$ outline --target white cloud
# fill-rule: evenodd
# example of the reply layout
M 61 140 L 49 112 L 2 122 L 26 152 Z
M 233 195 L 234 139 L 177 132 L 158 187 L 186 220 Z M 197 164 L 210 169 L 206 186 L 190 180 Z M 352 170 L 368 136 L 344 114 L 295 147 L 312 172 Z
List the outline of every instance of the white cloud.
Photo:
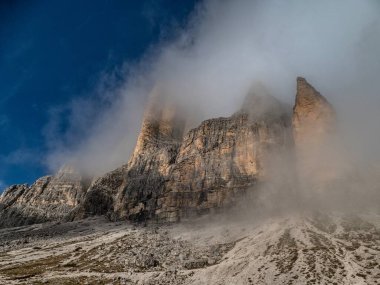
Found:
M 33 164 L 36 163 L 40 163 L 41 161 L 40 155 L 34 151 L 30 149 L 24 148 L 20 148 L 11 152 L 6 155 L 0 155 L 0 160 L 2 164 L 13 165 L 29 163 Z

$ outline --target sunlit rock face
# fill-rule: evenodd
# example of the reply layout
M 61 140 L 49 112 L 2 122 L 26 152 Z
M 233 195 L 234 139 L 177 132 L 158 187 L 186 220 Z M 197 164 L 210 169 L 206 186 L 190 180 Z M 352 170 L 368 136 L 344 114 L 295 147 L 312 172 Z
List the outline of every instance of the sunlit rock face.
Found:
M 320 93 L 303 78 L 299 77 L 297 80 L 297 92 L 293 112 L 292 123 L 296 154 L 296 162 L 300 188 L 309 189 L 309 194 L 316 190 L 321 191 L 325 189 L 328 182 L 334 180 L 338 175 L 337 170 L 343 168 L 338 165 L 343 163 L 339 148 L 335 141 L 336 129 L 336 116 L 333 106 Z
M 138 138 L 135 150 L 128 164 L 126 175 L 126 183 L 124 187 L 120 189 L 116 197 L 115 210 L 118 217 L 125 217 L 129 219 L 141 221 L 153 218 L 157 207 L 157 200 L 161 195 L 165 184 L 169 178 L 176 159 L 183 135 L 185 123 L 178 108 L 172 104 L 159 102 L 158 104 L 154 103 L 149 107 L 143 123 L 141 132 Z
M 163 97 L 153 94 L 152 98 L 144 116 L 140 133 L 138 137 L 135 149 L 128 163 L 96 180 L 91 186 L 81 205 L 70 214 L 70 219 L 78 219 L 94 215 L 107 215 L 113 219 L 124 218 L 136 221 L 143 221 L 154 217 L 158 198 L 165 182 L 168 178 L 182 139 L 185 121 L 182 118 L 178 108 L 169 102 L 165 101 Z
M 282 104 L 269 95 L 262 95 L 250 94 L 247 98 L 241 111 L 228 118 L 218 118 L 205 121 L 198 127 L 189 131 L 184 138 L 177 156 L 168 181 L 164 187 L 164 193 L 158 202 L 157 216 L 161 219 L 173 221 L 184 217 L 213 211 L 225 206 L 231 206 L 237 198 L 253 187 L 256 182 L 265 174 L 265 159 L 272 149 L 278 149 L 288 144 L 290 140 L 289 129 L 289 119 Z
M 209 119 L 187 132 L 185 128 L 187 122 L 186 113 L 156 89 L 146 110 L 134 152 L 127 164 L 98 178 L 87 185 L 76 171 L 66 166 L 54 176 L 41 177 L 33 186 L 22 185 L 12 186 L 1 198 L 1 225 L 16 225 L 62 219 L 75 220 L 97 215 L 105 215 L 112 219 L 123 219 L 140 222 L 149 220 L 168 221 L 176 221 L 192 216 L 216 211 L 236 204 L 237 200 L 248 192 L 256 191 L 258 182 L 273 180 L 284 169 L 291 173 L 288 178 L 293 184 L 296 179 L 292 176 L 292 171 L 299 173 L 300 189 L 304 179 L 314 187 L 313 179 L 319 183 L 333 171 L 319 162 L 324 161 L 331 166 L 330 160 L 320 160 L 320 155 L 332 156 L 327 149 L 330 135 L 335 131 L 335 113 L 331 105 L 304 78 L 298 78 L 296 99 L 292 117 L 291 110 L 261 88 L 252 90 L 246 97 L 241 109 L 230 117 Z M 281 163 L 281 169 L 270 167 L 274 160 L 278 163 L 286 152 L 286 158 Z
M 324 142 L 336 129 L 336 118 L 334 109 L 328 101 L 312 86 L 303 78 L 299 77 L 297 79 L 297 91 L 292 120 L 294 137 L 295 142 L 298 147 L 316 145 Z
M 72 212 L 72 218 L 76 219 L 96 214 L 105 214 L 116 219 L 127 219 L 137 221 L 143 221 L 154 218 L 163 221 L 175 221 L 193 215 L 216 210 L 222 207 L 232 205 L 237 197 L 243 195 L 247 189 L 255 185 L 258 179 L 265 175 L 265 160 L 269 152 L 284 147 L 292 141 L 290 129 L 291 120 L 284 106 L 272 96 L 265 94 L 252 94 L 247 97 L 244 106 L 240 111 L 230 117 L 207 120 L 184 135 L 185 121 L 176 107 L 166 103 L 152 101 L 146 112 L 134 152 L 128 164 L 98 179 L 90 188 L 81 206 Z
M 248 94 L 241 109 L 230 117 L 206 120 L 197 127 L 184 133 L 185 121 L 176 107 L 165 102 L 152 100 L 146 112 L 134 152 L 128 164 L 98 179 L 90 188 L 82 204 L 72 214 L 74 220 L 88 216 L 105 214 L 115 219 L 126 219 L 136 221 L 145 221 L 151 219 L 162 221 L 176 221 L 192 216 L 216 211 L 234 205 L 238 199 L 250 191 L 255 191 L 257 182 L 269 180 L 278 173 L 267 162 L 283 151 L 289 153 L 283 167 L 290 169 L 295 168 L 294 146 L 302 168 L 306 165 L 298 156 L 305 148 L 309 154 L 314 145 L 319 145 L 334 128 L 335 116 L 331 105 L 305 80 L 300 77 L 297 81 L 297 93 L 293 116 L 287 107 L 262 89 L 254 90 Z
M 0 199 L 0 226 L 15 226 L 35 223 L 61 219 L 65 216 L 76 206 L 77 206 L 84 196 L 86 187 L 83 179 L 71 166 L 64 166 L 53 176 L 47 176 L 40 178 L 31 186 L 25 185 L 15 185 L 8 188 L 3 194 Z

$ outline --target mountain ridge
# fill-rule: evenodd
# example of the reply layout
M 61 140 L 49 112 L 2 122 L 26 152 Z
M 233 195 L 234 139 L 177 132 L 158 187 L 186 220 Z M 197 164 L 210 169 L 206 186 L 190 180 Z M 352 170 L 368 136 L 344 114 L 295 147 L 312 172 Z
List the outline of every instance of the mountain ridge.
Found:
M 14 226 L 54 220 L 77 220 L 96 215 L 104 215 L 113 220 L 127 220 L 141 222 L 152 220 L 167 222 L 173 222 L 186 218 L 216 211 L 231 206 L 248 191 L 255 191 L 255 186 L 258 182 L 271 175 L 267 167 L 267 159 L 282 149 L 288 150 L 306 144 L 301 138 L 304 133 L 313 140 L 318 137 L 319 143 L 323 143 L 323 133 L 330 134 L 335 117 L 331 104 L 300 76 L 297 80 L 297 92 L 293 113 L 289 113 L 285 105 L 264 91 L 257 93 L 252 91 L 248 94 L 242 108 L 230 117 L 211 119 L 204 121 L 197 127 L 185 132 L 185 122 L 180 113 L 172 104 L 155 96 L 148 106 L 137 141 L 135 149 L 128 163 L 96 179 L 87 187 L 89 181 L 69 167 L 64 167 L 54 176 L 47 176 L 36 181 L 32 186 L 20 185 L 11 186 L 0 198 L 0 226 Z M 39 214 L 39 204 L 44 211 Z

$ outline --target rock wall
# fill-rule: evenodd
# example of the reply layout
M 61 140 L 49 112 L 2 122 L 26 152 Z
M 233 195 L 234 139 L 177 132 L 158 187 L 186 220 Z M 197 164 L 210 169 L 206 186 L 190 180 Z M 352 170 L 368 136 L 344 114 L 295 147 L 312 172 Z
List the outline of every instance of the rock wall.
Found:
M 43 222 L 55 220 L 59 220 L 66 216 L 69 212 L 77 206 L 84 196 L 86 187 L 82 178 L 73 168 L 65 166 L 60 169 L 56 175 L 43 177 L 37 180 L 33 185 L 29 186 L 27 184 L 21 185 L 15 185 L 8 188 L 0 198 L 0 227 L 11 226 L 16 226 Z
M 81 205 L 70 214 L 70 219 L 79 219 L 94 215 L 106 215 L 113 219 L 117 219 L 122 218 L 137 221 L 144 221 L 154 217 L 156 208 L 157 200 L 170 173 L 171 168 L 174 163 L 182 139 L 185 121 L 179 116 L 177 108 L 169 103 L 160 102 L 159 98 L 155 97 L 148 108 L 144 117 L 140 134 L 134 151 L 128 164 L 109 173 L 100 178 L 93 183 L 89 189 Z
M 236 200 L 248 191 L 255 191 L 255 186 L 258 181 L 269 179 L 275 174 L 268 166 L 268 161 L 280 151 L 292 152 L 295 145 L 297 161 L 305 162 L 314 148 L 323 144 L 327 135 L 335 131 L 335 112 L 325 98 L 321 95 L 303 78 L 298 78 L 296 98 L 293 113 L 284 105 L 264 91 L 252 92 L 247 96 L 240 111 L 227 118 L 218 118 L 204 121 L 197 127 L 185 132 L 186 121 L 181 111 L 164 98 L 155 96 L 148 107 L 145 115 L 135 149 L 127 164 L 95 180 L 89 187 L 85 186 L 81 177 L 69 169 L 63 170 L 53 177 L 43 177 L 31 186 L 23 185 L 13 186 L 6 191 L 0 200 L 1 226 L 16 225 L 61 219 L 65 217 L 70 220 L 81 219 L 95 215 L 106 215 L 112 219 L 124 219 L 140 222 L 152 219 L 163 221 L 177 221 L 183 218 L 215 211 L 235 204 Z M 302 168 L 314 170 L 310 165 L 302 164 Z M 288 168 L 295 168 L 292 163 Z
M 158 200 L 157 217 L 162 220 L 175 221 L 193 215 L 197 215 L 233 205 L 236 199 L 252 188 L 259 179 L 265 174 L 266 166 L 266 160 L 272 151 L 289 145 L 291 141 L 290 130 L 290 119 L 286 114 L 286 108 L 271 95 L 260 95 L 250 94 L 247 98 L 241 111 L 228 118 L 221 118 L 204 121 L 200 126 L 188 132 L 183 140 L 170 175 L 169 180 L 165 183 L 163 196 Z
M 152 105 L 145 116 L 135 150 L 128 164 L 98 179 L 90 188 L 83 202 L 71 215 L 71 219 L 78 219 L 97 214 L 101 215 L 105 214 L 114 219 L 126 219 L 136 221 L 143 221 L 154 218 L 163 221 L 175 221 L 195 214 L 199 214 L 230 205 L 259 179 L 265 173 L 265 160 L 267 153 L 282 146 L 289 145 L 292 139 L 290 132 L 290 117 L 281 103 L 269 95 L 249 94 L 241 111 L 228 118 L 221 118 L 204 121 L 200 126 L 189 131 L 183 136 L 185 122 L 175 108 L 165 105 Z
M 300 148 L 307 147 L 320 144 L 324 142 L 330 134 L 334 133 L 336 129 L 336 115 L 334 110 L 330 103 L 311 85 L 303 77 L 297 77 L 297 89 L 292 121 L 295 144 Z
M 341 148 L 336 143 L 334 135 L 336 134 L 336 117 L 335 110 L 327 100 L 312 86 L 303 78 L 299 77 L 297 80 L 297 91 L 293 114 L 292 123 L 296 154 L 296 161 L 299 189 L 309 189 L 307 195 L 315 194 L 320 191 L 324 191 L 329 183 L 337 178 L 338 175 L 337 170 L 342 168 L 339 164 L 343 163 L 343 158 L 340 154 Z

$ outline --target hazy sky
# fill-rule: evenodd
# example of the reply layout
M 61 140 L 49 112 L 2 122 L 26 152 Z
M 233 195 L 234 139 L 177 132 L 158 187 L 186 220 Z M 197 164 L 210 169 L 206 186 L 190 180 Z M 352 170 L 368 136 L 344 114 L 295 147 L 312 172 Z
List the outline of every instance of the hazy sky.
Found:
M 376 0 L 269 0 L 265 1 L 245 0 L 207 0 L 196 4 L 191 1 L 134 1 L 141 4 L 125 4 L 132 1 L 84 1 L 80 6 L 64 1 L 58 4 L 46 1 L 33 5 L 8 6 L 0 13 L 10 15 L 2 19 L 1 42 L 6 51 L 0 60 L 0 75 L 2 94 L 0 123 L 2 136 L 0 180 L 10 183 L 28 181 L 45 172 L 45 166 L 52 170 L 65 162 L 69 162 L 88 172 L 99 174 L 119 166 L 127 161 L 135 143 L 146 101 L 152 90 L 164 94 L 193 114 L 193 126 L 204 119 L 217 116 L 227 116 L 237 110 L 249 89 L 259 83 L 263 85 L 276 97 L 291 104 L 294 99 L 296 77 L 300 75 L 305 77 L 334 104 L 350 151 L 361 156 L 380 157 L 378 142 L 380 138 L 380 118 L 378 110 L 380 106 L 380 55 L 380 3 Z
M 65 1 L 6 1 L 0 1 L 0 188 L 5 184 L 31 182 L 42 175 L 50 172 L 45 163 L 50 147 L 54 147 L 52 142 L 48 141 L 53 134 L 47 134 L 54 123 L 54 136 L 61 141 L 70 127 L 72 101 L 95 97 L 103 79 L 125 64 L 139 61 L 149 47 L 163 39 L 172 37 L 172 30 L 184 24 L 196 1 L 147 0 L 143 1 L 103 0 Z M 104 107 L 99 103 L 86 110 L 94 114 Z M 112 83 L 113 87 L 122 79 L 114 74 Z M 85 122 L 83 128 L 88 129 L 92 122 Z

